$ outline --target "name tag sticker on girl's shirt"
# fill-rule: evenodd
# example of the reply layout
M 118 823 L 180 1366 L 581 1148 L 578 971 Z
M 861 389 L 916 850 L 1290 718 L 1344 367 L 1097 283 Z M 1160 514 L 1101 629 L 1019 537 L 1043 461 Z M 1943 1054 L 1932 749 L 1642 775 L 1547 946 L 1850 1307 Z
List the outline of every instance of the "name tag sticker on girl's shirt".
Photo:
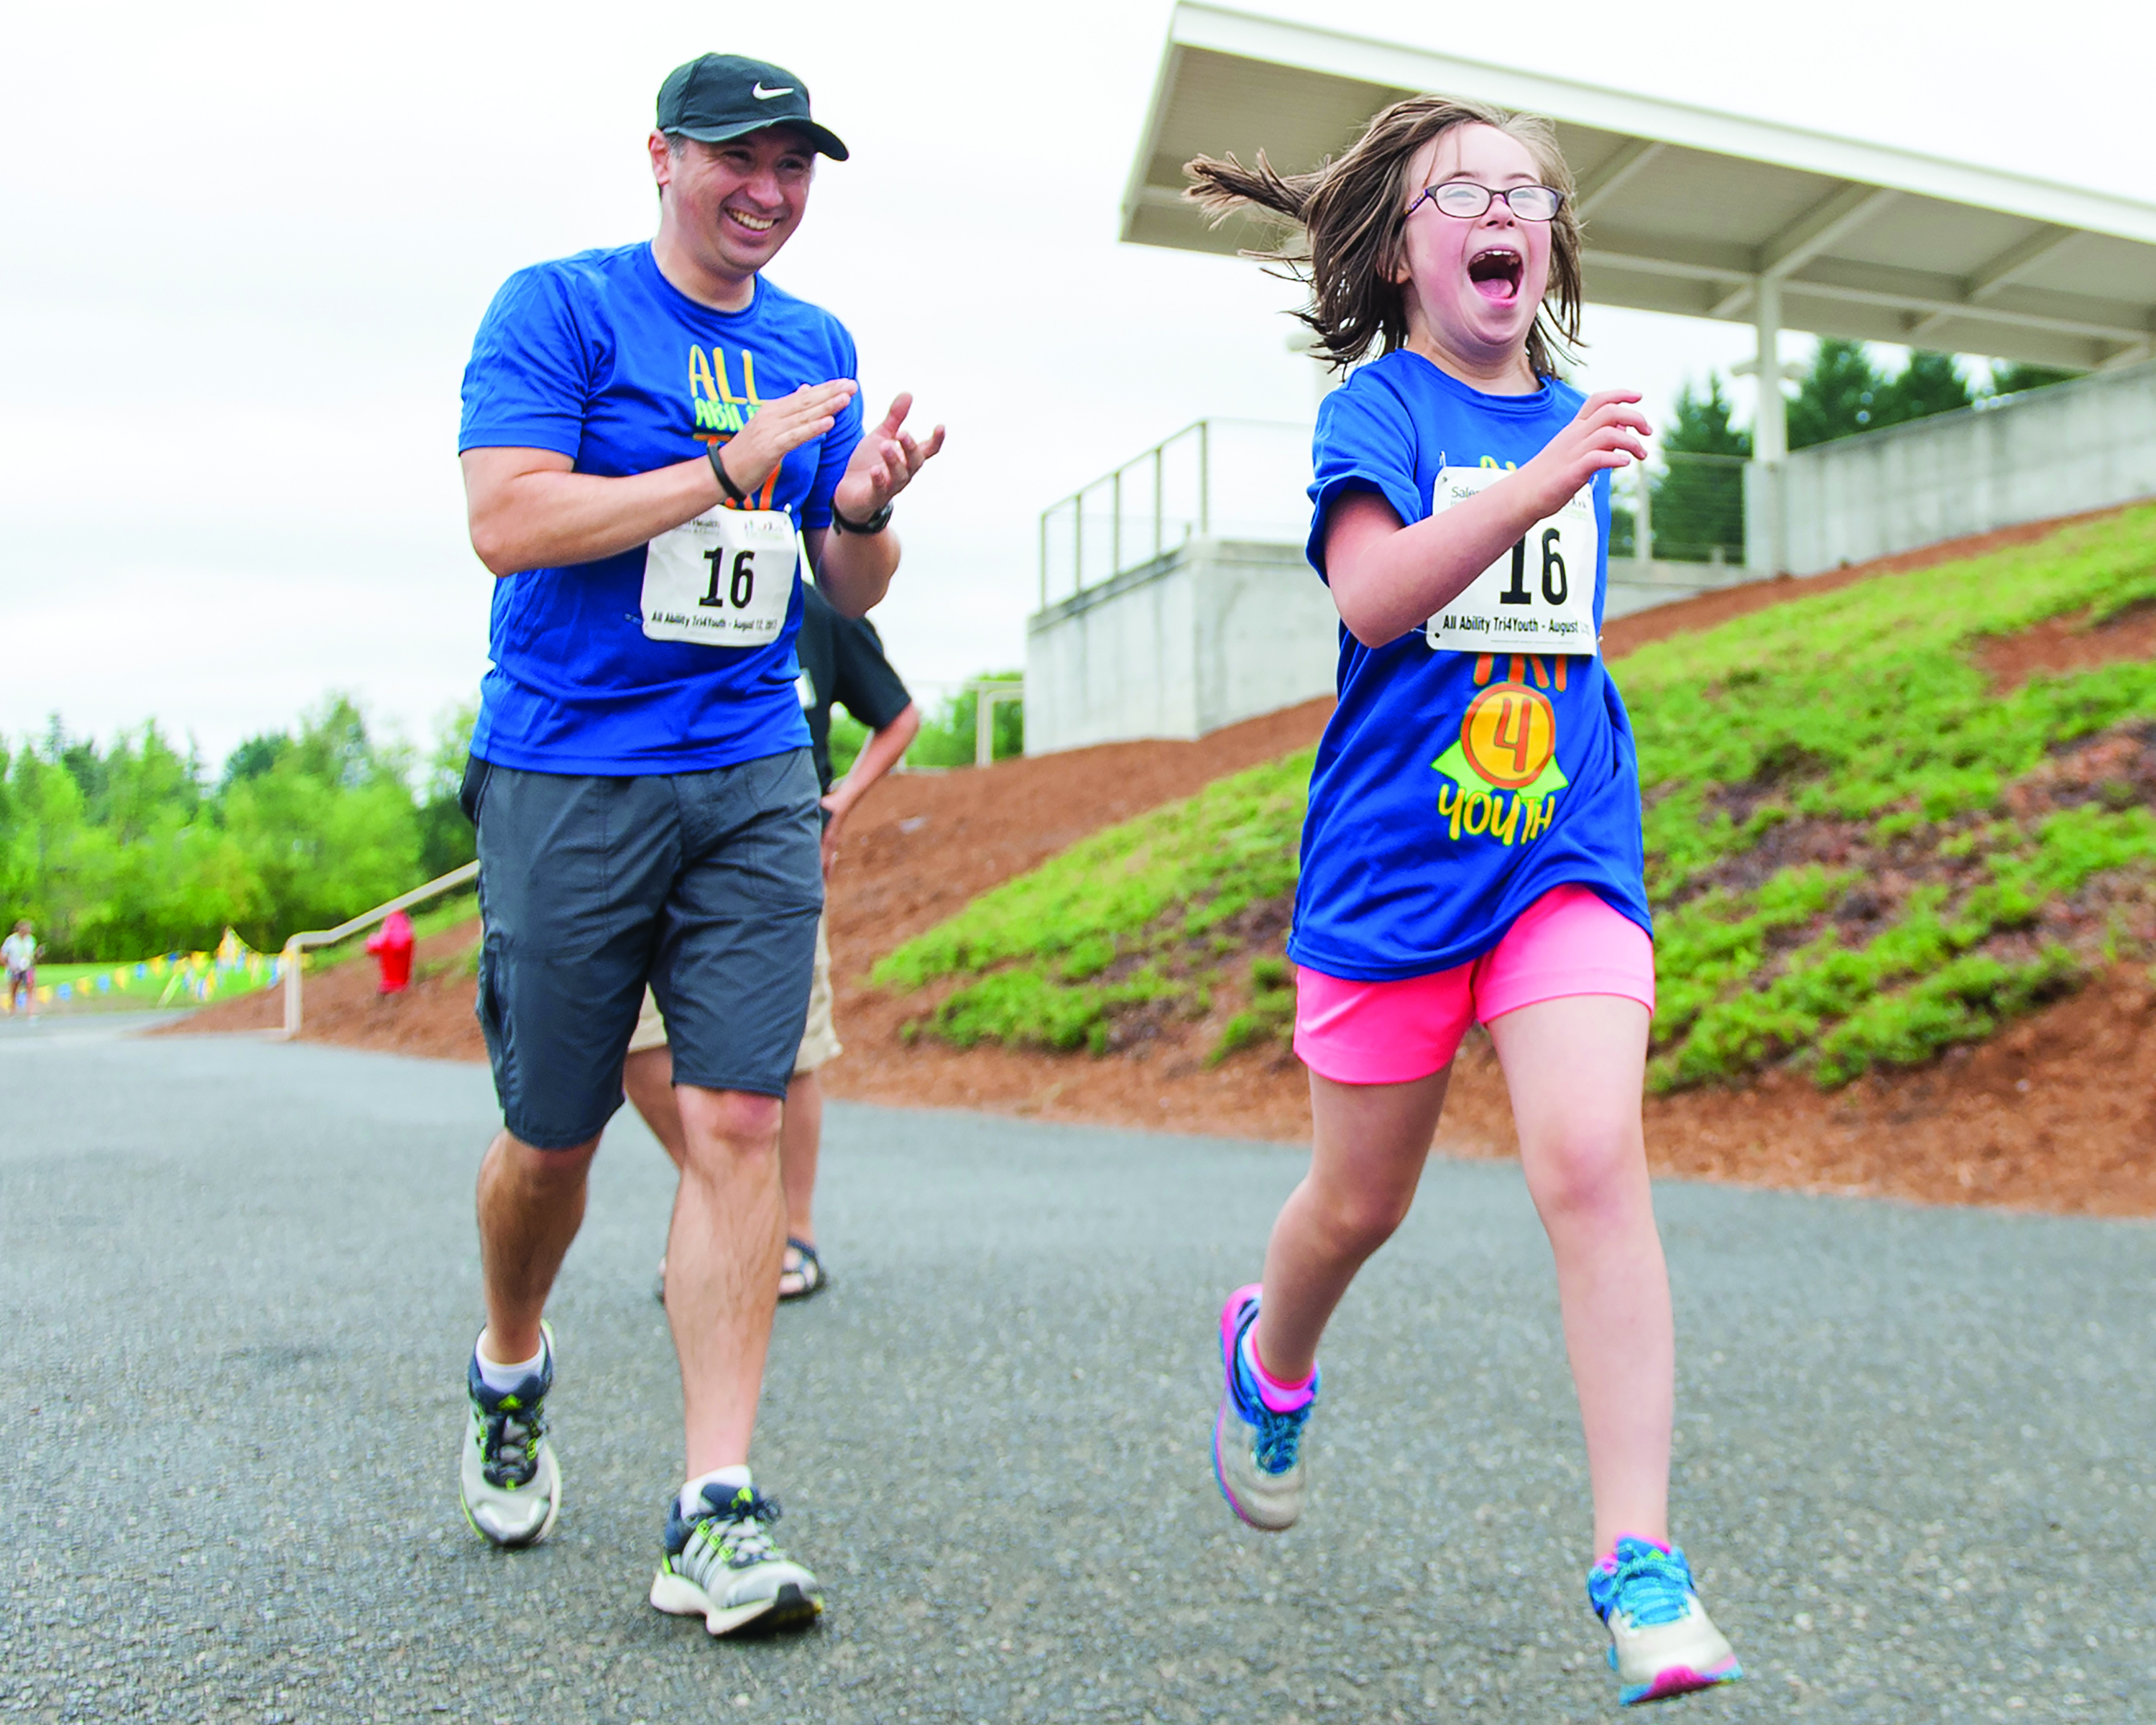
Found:
M 1425 625 L 1426 639 L 1432 650 L 1507 651 L 1592 656 L 1598 652 L 1593 610 L 1599 542 L 1591 485 L 1584 487 L 1553 515 L 1537 522 Z M 1441 470 L 1433 486 L 1432 514 L 1440 513 L 1510 475 L 1508 469 L 1476 467 Z
M 654 539 L 648 544 L 641 600 L 643 632 L 648 638 L 737 649 L 762 647 L 777 639 L 787 618 L 795 579 L 799 546 L 792 519 L 783 511 L 737 510 L 721 505 Z

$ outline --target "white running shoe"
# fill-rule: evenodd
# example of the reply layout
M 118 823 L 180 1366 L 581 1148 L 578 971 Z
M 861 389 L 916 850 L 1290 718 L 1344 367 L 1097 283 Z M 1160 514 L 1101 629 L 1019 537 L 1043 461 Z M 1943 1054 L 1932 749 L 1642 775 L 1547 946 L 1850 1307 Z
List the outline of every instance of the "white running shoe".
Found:
M 534 1545 L 552 1532 L 562 1501 L 560 1472 L 547 1435 L 544 1401 L 553 1380 L 554 1350 L 551 1327 L 542 1322 L 542 1369 L 507 1392 L 495 1392 L 484 1383 L 478 1368 L 476 1348 L 468 1368 L 470 1414 L 461 1458 L 460 1499 L 468 1521 L 475 1531 L 499 1547 Z
M 1285 1413 L 1267 1408 L 1242 1358 L 1242 1340 L 1258 1314 L 1260 1286 L 1254 1284 L 1235 1291 L 1224 1305 L 1219 1326 L 1224 1384 L 1214 1430 L 1213 1450 L 1216 1481 L 1230 1509 L 1247 1524 L 1266 1532 L 1284 1531 L 1299 1519 L 1307 1476 L 1301 1447 L 1304 1428 L 1314 1408 L 1317 1383 L 1313 1374 L 1309 1399 L 1299 1408 Z
M 677 1497 L 670 1505 L 665 1553 L 649 1595 L 653 1607 L 669 1615 L 703 1617 L 709 1635 L 721 1636 L 753 1621 L 778 1627 L 812 1622 L 824 1609 L 819 1584 L 808 1568 L 788 1558 L 771 1540 L 766 1529 L 780 1517 L 778 1504 L 746 1485 L 737 1488 L 706 1486 L 696 1514 L 684 1517 Z
M 1712 1622 L 1697 1597 L 1682 1550 L 1627 1537 L 1619 1538 L 1613 1552 L 1588 1573 L 1589 1603 L 1613 1636 L 1609 1661 L 1620 1681 L 1621 1705 L 1655 1701 L 1738 1680 L 1743 1671 L 1730 1644 Z

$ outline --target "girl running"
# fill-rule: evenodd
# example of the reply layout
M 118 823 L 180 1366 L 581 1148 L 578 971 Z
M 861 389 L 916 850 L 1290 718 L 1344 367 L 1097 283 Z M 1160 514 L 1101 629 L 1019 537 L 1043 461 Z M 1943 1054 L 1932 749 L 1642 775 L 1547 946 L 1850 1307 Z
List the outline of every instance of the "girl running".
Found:
M 1337 709 L 1321 743 L 1311 785 L 1290 955 L 1299 968 L 1295 1049 L 1310 1070 L 1315 1154 L 1273 1228 L 1261 1281 L 1230 1295 L 1219 1322 L 1225 1384 L 1214 1430 L 1215 1475 L 1231 1508 L 1252 1527 L 1278 1531 L 1296 1521 L 1305 1490 L 1304 1429 L 1318 1396 L 1318 1341 L 1358 1270 L 1407 1214 L 1440 1117 L 1454 1053 L 1471 1020 L 1486 1024 L 1507 1080 L 1528 1186 L 1551 1242 L 1589 1465 L 1596 1556 L 1586 1581 L 1626 1703 L 1674 1695 L 1739 1676 L 1732 1649 L 1709 1620 L 1666 1524 L 1675 1371 L 1672 1313 L 1645 1159 L 1640 1101 L 1655 988 L 1636 762 L 1626 713 L 1596 651 L 1605 589 L 1609 470 L 1646 456 L 1635 393 L 1578 393 L 1555 377 L 1558 344 L 1578 341 L 1582 239 L 1551 125 L 1470 103 L 1419 96 L 1389 106 L 1341 158 L 1304 176 L 1204 157 L 1189 164 L 1193 196 L 1215 219 L 1253 205 L 1305 230 L 1312 304 L 1303 316 L 1337 367 L 1381 351 L 1327 398 L 1317 418 L 1309 552 L 1344 621 Z

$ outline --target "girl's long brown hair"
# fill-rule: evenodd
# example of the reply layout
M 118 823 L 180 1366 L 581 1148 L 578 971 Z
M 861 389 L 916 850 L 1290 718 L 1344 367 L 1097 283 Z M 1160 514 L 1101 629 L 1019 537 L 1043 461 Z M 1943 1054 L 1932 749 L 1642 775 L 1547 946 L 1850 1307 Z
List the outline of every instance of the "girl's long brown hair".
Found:
M 1537 376 L 1555 376 L 1558 353 L 1578 346 L 1582 279 L 1580 225 L 1573 208 L 1573 182 L 1549 121 L 1470 101 L 1423 95 L 1403 100 L 1379 112 L 1353 146 L 1307 173 L 1283 175 L 1272 169 L 1261 150 L 1248 168 L 1235 157 L 1200 157 L 1186 164 L 1186 195 L 1216 224 L 1239 210 L 1255 208 L 1301 228 L 1303 241 L 1248 254 L 1283 266 L 1311 287 L 1311 305 L 1298 316 L 1316 334 L 1323 358 L 1342 371 L 1376 347 L 1386 353 L 1403 345 L 1409 333 L 1403 288 L 1395 279 L 1405 262 L 1404 223 L 1409 204 L 1421 188 L 1410 183 L 1412 165 L 1424 146 L 1456 126 L 1481 124 L 1504 131 L 1526 146 L 1543 182 L 1564 195 L 1551 227 L 1552 249 L 1548 290 L 1527 341 L 1527 359 Z

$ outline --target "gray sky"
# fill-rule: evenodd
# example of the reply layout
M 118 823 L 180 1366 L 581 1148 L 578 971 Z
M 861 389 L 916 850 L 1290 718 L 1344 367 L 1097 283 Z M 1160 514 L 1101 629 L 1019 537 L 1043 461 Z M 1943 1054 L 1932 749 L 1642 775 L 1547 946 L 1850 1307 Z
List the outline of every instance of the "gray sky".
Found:
M 902 670 L 921 688 L 1021 662 L 1042 507 L 1199 416 L 1306 417 L 1308 367 L 1284 350 L 1291 290 L 1245 263 L 1118 245 L 1116 209 L 1164 37 L 1167 0 L 1040 5 L 820 3 L 774 9 L 736 35 L 721 10 L 387 3 L 358 8 L 113 3 L 19 8 L 10 25 L 10 86 L 0 136 L 0 732 L 19 737 L 56 710 L 78 733 L 157 718 L 216 762 L 245 733 L 283 724 L 332 686 L 357 692 L 385 725 L 418 739 L 483 671 L 490 581 L 466 544 L 454 449 L 459 374 L 475 322 L 501 280 L 526 262 L 648 235 L 655 208 L 641 143 L 664 72 L 706 49 L 760 54 L 797 71 L 855 157 L 824 168 L 806 223 L 772 274 L 839 314 L 856 333 L 872 408 L 903 387 L 952 428 L 949 448 L 901 505 L 906 567 L 877 619 Z M 2146 5 L 2083 3 L 2038 15 L 1994 4 L 1944 10 L 1912 0 L 1815 0 L 1793 30 L 1786 10 L 1690 3 L 1485 8 L 1482 23 L 1419 0 L 1276 0 L 1263 9 L 2156 198 L 2142 84 L 2154 48 Z M 1589 309 L 1586 384 L 1639 387 L 1663 410 L 1681 380 L 1747 354 L 1741 327 Z

